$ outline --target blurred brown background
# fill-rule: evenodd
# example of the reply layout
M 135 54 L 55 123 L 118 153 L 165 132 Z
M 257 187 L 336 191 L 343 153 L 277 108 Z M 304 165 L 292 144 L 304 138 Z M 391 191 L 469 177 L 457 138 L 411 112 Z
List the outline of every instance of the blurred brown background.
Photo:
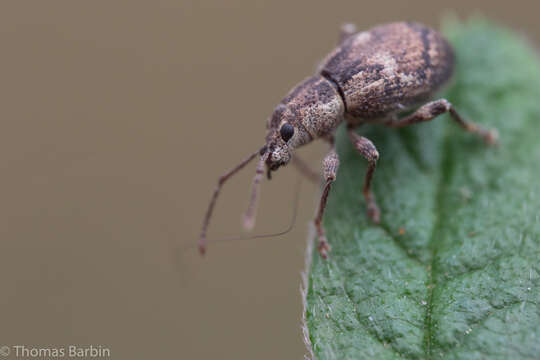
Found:
M 308 222 L 313 214 L 319 189 L 304 181 L 295 230 L 280 238 L 222 243 L 211 247 L 203 260 L 190 245 L 196 242 L 202 218 L 218 176 L 263 143 L 266 117 L 294 84 L 312 73 L 318 61 L 336 45 L 340 24 L 352 20 L 361 30 L 378 23 L 399 20 L 415 20 L 437 27 L 443 14 L 450 11 L 462 17 L 480 13 L 527 34 L 532 41 L 540 41 L 539 7 L 532 2 L 454 1 L 441 4 L 429 0 L 420 2 L 209 0 L 185 1 L 1 1 L 0 6 L 0 107 L 1 121 L 0 144 L 1 189 L 0 222 L 0 346 L 62 347 L 71 344 L 109 347 L 114 359 L 300 359 L 304 353 L 300 330 L 301 306 L 299 288 Z M 282 230 L 290 220 L 296 172 L 285 168 L 263 185 L 256 233 Z M 245 208 L 254 166 L 249 167 L 224 187 L 208 237 L 213 238 L 241 234 L 240 217 Z M 318 144 L 300 151 L 318 169 L 325 146 Z

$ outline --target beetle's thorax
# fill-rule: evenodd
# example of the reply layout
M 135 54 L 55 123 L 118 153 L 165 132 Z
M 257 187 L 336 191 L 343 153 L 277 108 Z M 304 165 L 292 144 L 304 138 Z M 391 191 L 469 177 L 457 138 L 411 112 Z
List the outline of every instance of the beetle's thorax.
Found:
M 317 138 L 331 134 L 343 119 L 345 110 L 344 104 L 337 87 L 330 81 L 318 74 L 305 80 L 294 88 L 290 92 L 275 109 L 268 123 L 268 131 L 266 139 L 266 149 L 268 153 L 267 166 L 270 170 L 275 170 L 280 166 L 287 164 L 291 157 L 291 151 L 296 148 L 308 143 Z

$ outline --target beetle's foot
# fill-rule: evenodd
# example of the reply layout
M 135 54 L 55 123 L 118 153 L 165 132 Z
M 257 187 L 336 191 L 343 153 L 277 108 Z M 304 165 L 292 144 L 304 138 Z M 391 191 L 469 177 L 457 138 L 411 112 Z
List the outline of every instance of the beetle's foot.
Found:
M 199 252 L 201 256 L 204 256 L 206 252 L 206 248 L 205 244 L 199 244 L 198 247 Z
M 357 31 L 356 25 L 352 23 L 346 23 L 341 26 L 340 33 L 340 43 L 344 41 L 348 38 L 356 33 Z
M 464 123 L 464 126 L 467 131 L 474 133 L 482 137 L 486 144 L 494 146 L 498 144 L 499 134 L 496 128 L 485 128 L 475 123 L 471 123 L 467 122 L 468 123 Z
M 499 134 L 497 129 L 494 128 L 492 129 L 485 130 L 484 134 L 483 135 L 484 141 L 489 145 L 495 146 L 498 145 L 499 139 Z
M 372 200 L 368 202 L 367 207 L 367 214 L 370 220 L 376 224 L 380 224 L 380 211 L 375 201 L 373 200 Z
M 328 254 L 331 250 L 331 247 L 326 238 L 324 235 L 320 235 L 319 238 L 318 246 L 318 250 L 320 255 L 323 259 L 327 259 L 328 258 Z

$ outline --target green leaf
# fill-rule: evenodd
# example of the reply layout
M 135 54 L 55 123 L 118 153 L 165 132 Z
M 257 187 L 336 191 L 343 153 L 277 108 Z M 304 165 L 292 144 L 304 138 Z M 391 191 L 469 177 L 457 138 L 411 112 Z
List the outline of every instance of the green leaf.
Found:
M 368 222 L 361 189 L 367 164 L 352 147 L 342 128 L 339 132 L 338 150 L 341 162 L 337 180 L 330 194 L 325 224 L 332 251 L 327 261 L 321 259 L 315 250 L 308 278 L 305 312 L 308 345 L 319 359 L 540 359 L 540 66 L 536 53 L 518 36 L 486 22 L 477 20 L 464 24 L 447 25 L 445 33 L 455 47 L 457 59 L 457 71 L 453 85 L 444 94 L 466 118 L 499 129 L 500 147 L 488 147 L 478 138 L 463 131 L 445 115 L 431 122 L 417 125 L 399 131 L 379 126 L 365 126 L 358 131 L 373 141 L 381 154 L 373 184 L 381 212 L 381 226 Z

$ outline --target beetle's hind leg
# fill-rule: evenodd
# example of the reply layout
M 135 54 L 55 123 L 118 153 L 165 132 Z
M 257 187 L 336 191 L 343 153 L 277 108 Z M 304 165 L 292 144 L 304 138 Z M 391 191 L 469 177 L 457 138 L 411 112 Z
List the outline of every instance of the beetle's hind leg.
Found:
M 379 157 L 379 153 L 374 145 L 370 140 L 355 133 L 352 126 L 349 126 L 348 133 L 351 141 L 358 152 L 368 161 L 368 165 L 363 188 L 363 194 L 366 200 L 368 217 L 375 223 L 380 223 L 380 212 L 376 202 L 375 197 L 371 188 L 371 183 L 374 172 L 376 168 L 376 163 Z
M 385 123 L 388 126 L 398 128 L 425 121 L 429 121 L 444 113 L 449 112 L 452 119 L 460 125 L 465 130 L 469 132 L 474 133 L 482 137 L 486 143 L 493 145 L 497 144 L 498 138 L 498 133 L 496 129 L 487 129 L 473 122 L 468 121 L 462 118 L 450 102 L 445 99 L 440 99 L 428 103 L 422 106 L 413 113 L 398 120 Z
M 357 26 L 352 23 L 347 23 L 342 25 L 340 29 L 340 33 L 339 42 L 340 44 L 348 38 L 353 35 L 357 32 Z

